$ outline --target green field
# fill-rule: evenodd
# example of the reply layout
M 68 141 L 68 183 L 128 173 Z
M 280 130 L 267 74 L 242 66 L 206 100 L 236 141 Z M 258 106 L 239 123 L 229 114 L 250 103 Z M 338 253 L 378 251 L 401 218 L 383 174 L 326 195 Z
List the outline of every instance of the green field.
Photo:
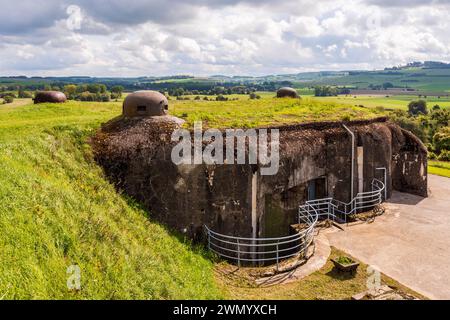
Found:
M 438 105 L 444 108 L 450 108 L 450 98 L 444 97 L 440 98 L 434 97 L 420 98 L 416 96 L 401 95 L 397 96 L 364 95 L 353 96 L 351 95 L 341 95 L 336 97 L 315 97 L 313 98 L 319 101 L 323 101 L 335 103 L 347 104 L 357 106 L 362 106 L 370 108 L 383 107 L 387 109 L 398 109 L 407 110 L 409 102 L 417 100 L 423 100 L 427 101 L 428 108 L 432 108 L 434 105 Z
M 446 177 L 450 178 L 450 162 L 434 161 L 429 161 L 428 164 L 428 173 Z
M 387 82 L 392 83 L 395 87 L 402 88 L 407 87 L 422 91 L 431 91 L 450 92 L 450 68 L 441 69 L 407 68 L 400 70 L 387 70 L 355 72 L 346 76 L 330 77 L 322 78 L 311 81 L 295 82 L 296 87 L 309 87 L 317 85 L 321 85 L 344 86 L 358 88 L 367 88 L 371 85 L 381 85 Z

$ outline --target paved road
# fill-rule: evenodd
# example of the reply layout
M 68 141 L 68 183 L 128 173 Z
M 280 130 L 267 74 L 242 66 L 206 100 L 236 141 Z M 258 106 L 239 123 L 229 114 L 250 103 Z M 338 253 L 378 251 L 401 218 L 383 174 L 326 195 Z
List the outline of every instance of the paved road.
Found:
M 428 186 L 431 194 L 427 199 L 403 193 L 395 192 L 390 200 L 385 204 L 388 209 L 384 215 L 376 219 L 373 223 L 350 226 L 344 231 L 329 234 L 330 244 L 345 251 L 364 262 L 379 268 L 379 270 L 403 284 L 432 299 L 450 299 L 450 179 L 429 174 Z

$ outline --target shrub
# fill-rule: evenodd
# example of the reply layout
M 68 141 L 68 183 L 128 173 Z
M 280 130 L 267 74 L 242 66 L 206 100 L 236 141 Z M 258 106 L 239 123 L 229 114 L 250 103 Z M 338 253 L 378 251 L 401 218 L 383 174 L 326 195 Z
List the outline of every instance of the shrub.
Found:
M 91 93 L 87 91 L 82 93 L 77 96 L 76 100 L 85 101 L 95 101 L 96 99 L 96 98 L 95 94 Z
M 440 161 L 450 161 L 450 150 L 445 150 L 443 151 L 442 151 L 440 155 L 436 158 Z
M 216 97 L 216 101 L 228 101 L 228 98 L 222 95 L 219 95 Z
M 433 145 L 435 150 L 439 153 L 450 150 L 450 127 L 444 127 L 437 131 L 433 137 Z
M 251 92 L 249 96 L 250 98 L 251 99 L 260 99 L 261 97 L 255 93 L 253 91 L 252 94 Z
M 400 126 L 400 127 L 404 129 L 412 132 L 424 142 L 428 141 L 426 129 L 420 125 L 416 118 L 412 117 L 408 117 L 408 113 L 405 112 L 400 110 L 396 111 L 391 113 L 390 116 L 391 120 Z
M 355 263 L 355 261 L 348 257 L 344 256 L 340 256 L 336 259 L 336 263 L 337 262 L 343 265 L 349 265 Z
M 113 98 L 116 99 L 121 97 L 124 90 L 124 87 L 119 85 L 116 86 L 113 86 L 111 89 L 112 94 L 113 94 L 118 97 L 117 98 Z
M 3 97 L 5 105 L 6 104 L 8 104 L 13 102 L 14 101 L 14 97 L 10 95 L 7 95 Z
M 18 98 L 17 97 L 13 92 L 5 92 L 0 94 L 0 98 L 5 98 L 6 96 L 10 96 L 14 98 Z
M 428 159 L 431 160 L 435 160 L 437 159 L 437 155 L 433 152 L 428 152 Z
M 18 98 L 28 98 L 28 99 L 33 97 L 32 93 L 28 91 L 19 90 L 18 94 Z
M 447 110 L 436 110 L 431 113 L 431 121 L 432 119 L 435 123 L 437 127 L 445 127 L 449 125 L 450 116 L 450 112 Z
M 408 113 L 411 115 L 415 116 L 421 113 L 423 114 L 427 114 L 428 113 L 427 109 L 427 105 L 426 101 L 422 100 L 418 100 L 420 101 L 411 101 L 408 106 Z
M 105 102 L 109 102 L 111 99 L 111 97 L 109 93 L 104 93 L 99 95 L 98 96 L 97 102 L 98 101 Z

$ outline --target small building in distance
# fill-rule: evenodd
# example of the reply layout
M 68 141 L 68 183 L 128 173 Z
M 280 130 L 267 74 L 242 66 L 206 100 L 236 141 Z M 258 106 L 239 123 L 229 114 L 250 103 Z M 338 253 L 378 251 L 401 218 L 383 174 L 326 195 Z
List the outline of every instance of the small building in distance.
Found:
M 35 104 L 42 103 L 63 103 L 67 101 L 67 97 L 66 96 L 63 92 L 55 91 L 39 91 L 35 93 L 35 98 L 33 99 Z
M 290 87 L 283 87 L 277 90 L 277 98 L 282 98 L 286 97 L 295 98 L 299 98 L 299 96 L 296 90 Z
M 162 116 L 166 116 L 168 113 L 168 101 L 166 97 L 162 94 L 160 92 L 147 90 L 149 91 L 137 91 L 131 94 L 126 97 L 123 103 L 123 116 L 128 117 L 143 117 Z

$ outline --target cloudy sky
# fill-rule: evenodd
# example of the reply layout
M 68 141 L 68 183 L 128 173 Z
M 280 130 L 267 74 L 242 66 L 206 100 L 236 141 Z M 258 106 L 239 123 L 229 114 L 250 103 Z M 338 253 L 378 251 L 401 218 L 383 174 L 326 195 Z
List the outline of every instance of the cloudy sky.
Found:
M 376 69 L 412 61 L 435 60 L 450 62 L 450 0 L 186 0 L 0 0 L 2 15 L 0 19 L 0 75 L 42 75 L 51 76 L 74 75 L 109 76 L 143 76 L 185 74 L 206 75 L 218 74 L 235 75 L 257 75 L 324 70 Z

